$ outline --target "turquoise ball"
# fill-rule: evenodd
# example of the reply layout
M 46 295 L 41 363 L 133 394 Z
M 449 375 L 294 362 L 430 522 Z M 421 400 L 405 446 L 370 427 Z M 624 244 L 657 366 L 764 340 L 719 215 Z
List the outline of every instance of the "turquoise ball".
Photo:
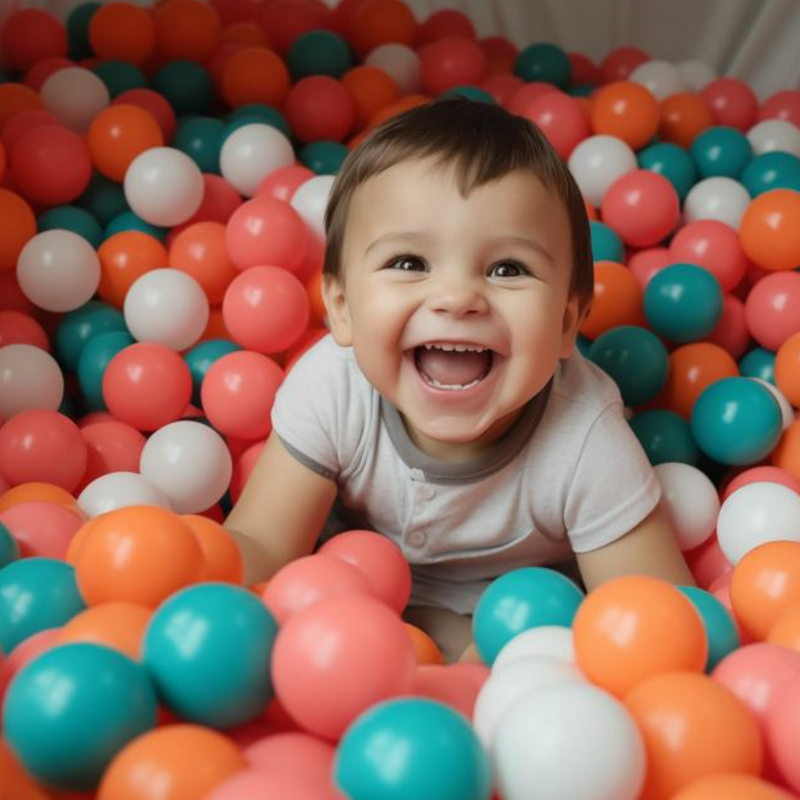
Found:
M 724 126 L 715 126 L 706 129 L 697 135 L 690 147 L 690 152 L 698 168 L 700 175 L 704 178 L 719 176 L 732 178 L 738 180 L 753 157 L 752 147 L 745 134 L 735 128 Z
M 226 132 L 226 124 L 217 118 L 198 116 L 189 116 L 180 120 L 171 146 L 183 152 L 191 158 L 203 173 L 220 174 L 220 153 Z
M 269 125 L 281 131 L 287 138 L 291 138 L 291 129 L 284 115 L 273 107 L 259 103 L 252 103 L 240 107 L 229 113 L 225 119 L 226 125 L 225 138 L 240 127 L 249 124 L 257 123 Z
M 527 47 L 520 52 L 515 62 L 513 73 L 527 82 L 545 82 L 550 83 L 563 90 L 567 89 L 571 81 L 571 64 L 567 53 L 558 46 L 547 43 L 536 43 Z
M 306 145 L 300 150 L 299 158 L 302 163 L 318 175 L 332 175 L 337 174 L 350 151 L 346 146 L 338 142 L 320 140 Z
M 123 186 L 119 183 L 112 181 L 99 173 L 94 173 L 88 187 L 78 199 L 78 205 L 88 211 L 101 225 L 105 226 L 115 217 L 130 209 L 125 196 Z
M 4 524 L 0 521 L 0 570 L 12 562 L 20 558 L 20 551 L 19 546 L 15 538 Z
M 96 411 L 102 411 L 106 410 L 102 389 L 103 378 L 106 368 L 115 355 L 135 342 L 134 338 L 126 331 L 110 331 L 97 334 L 87 341 L 81 352 L 78 360 L 77 371 L 78 382 L 85 402 L 89 409 Z
M 294 82 L 311 75 L 326 75 L 337 79 L 354 66 L 353 52 L 345 39 L 331 31 L 323 30 L 312 30 L 298 36 L 291 45 L 285 61 Z
M 624 245 L 620 236 L 613 228 L 606 224 L 592 219 L 590 225 L 592 257 L 593 261 L 613 261 L 622 264 L 625 254 Z
M 630 426 L 643 448 L 652 466 L 670 462 L 680 462 L 696 466 L 700 459 L 700 452 L 694 439 L 689 422 L 675 412 L 664 409 L 651 409 L 633 416 L 629 421 Z
M 696 587 L 679 586 L 678 589 L 689 599 L 700 616 L 705 630 L 708 644 L 708 653 L 705 669 L 705 673 L 711 673 L 718 663 L 726 656 L 738 648 L 741 643 L 736 624 L 731 614 L 719 600 L 712 594 Z
M 740 373 L 743 377 L 758 378 L 775 385 L 774 367 L 776 358 L 776 353 L 761 347 L 755 347 L 743 356 L 739 362 L 739 367 Z
M 148 87 L 147 79 L 142 71 L 134 65 L 128 62 L 107 60 L 100 62 L 93 67 L 94 73 L 104 82 L 112 99 L 126 91 Z
M 208 370 L 218 359 L 227 354 L 241 350 L 240 346 L 230 340 L 222 339 L 211 339 L 198 343 L 183 354 L 183 359 L 189 368 L 192 381 L 192 403 L 199 408 L 202 407 L 201 394 L 202 383 Z
M 137 231 L 147 233 L 165 244 L 167 240 L 168 229 L 151 224 L 142 219 L 132 211 L 125 211 L 108 222 L 103 232 L 104 240 L 118 233 L 128 231 Z
M 122 313 L 116 308 L 102 301 L 92 300 L 82 306 L 64 315 L 56 330 L 55 347 L 59 360 L 65 368 L 73 372 L 77 370 L 81 352 L 90 339 L 98 334 L 114 331 L 127 332 L 127 327 Z
M 741 177 L 741 181 L 750 195 L 754 198 L 765 192 L 780 188 L 786 188 L 800 191 L 800 159 L 793 154 L 781 151 L 772 151 L 755 157 L 745 168 Z
M 698 179 L 698 170 L 693 158 L 685 149 L 674 143 L 666 142 L 658 142 L 643 149 L 636 155 L 639 167 L 661 175 L 671 183 L 675 189 L 682 203 L 685 198 Z
M 38 232 L 56 229 L 62 229 L 71 231 L 83 237 L 97 250 L 103 240 L 103 230 L 100 224 L 94 216 L 86 210 L 77 206 L 69 205 L 63 205 L 46 210 L 37 219 Z
M 491 104 L 495 104 L 494 97 L 487 91 L 479 87 L 471 85 L 459 85 L 450 88 L 440 94 L 441 98 L 461 97 L 469 100 Z
M 166 63 L 151 77 L 152 88 L 166 98 L 178 116 L 207 114 L 211 109 L 213 98 L 213 83 L 210 73 L 204 66 L 192 61 L 179 60 Z

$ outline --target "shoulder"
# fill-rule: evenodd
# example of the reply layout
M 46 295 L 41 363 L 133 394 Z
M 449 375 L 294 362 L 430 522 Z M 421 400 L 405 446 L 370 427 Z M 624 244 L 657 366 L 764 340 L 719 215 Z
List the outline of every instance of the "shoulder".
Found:
M 304 352 L 287 373 L 284 383 L 296 382 L 316 385 L 322 391 L 336 389 L 355 392 L 368 393 L 373 389 L 358 366 L 352 347 L 343 347 L 337 344 L 329 332 Z

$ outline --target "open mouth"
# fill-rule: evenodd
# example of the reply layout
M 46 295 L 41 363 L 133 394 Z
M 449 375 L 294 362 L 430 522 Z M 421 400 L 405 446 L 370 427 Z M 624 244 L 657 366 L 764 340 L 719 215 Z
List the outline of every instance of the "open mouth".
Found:
M 475 345 L 447 344 L 426 344 L 414 348 L 413 353 L 414 364 L 423 380 L 433 388 L 454 392 L 467 390 L 481 383 L 491 372 L 495 359 L 495 353 L 491 349 Z

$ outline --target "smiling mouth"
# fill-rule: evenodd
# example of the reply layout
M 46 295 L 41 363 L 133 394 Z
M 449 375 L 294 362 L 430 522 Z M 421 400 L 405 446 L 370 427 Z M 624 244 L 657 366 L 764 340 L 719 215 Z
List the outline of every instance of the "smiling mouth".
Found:
M 473 347 L 471 352 L 449 346 L 445 349 L 434 345 L 425 345 L 413 348 L 413 360 L 416 368 L 422 378 L 427 384 L 436 389 L 457 392 L 469 389 L 479 384 L 491 373 L 495 360 L 495 353 L 486 347 L 477 353 Z M 432 351 L 436 351 L 439 359 L 452 360 L 455 371 L 441 372 L 441 364 L 437 369 L 427 368 L 433 371 L 437 371 L 437 375 L 430 374 L 426 369 L 426 364 L 430 364 L 429 355 Z M 466 376 L 475 374 L 477 369 L 477 373 L 474 378 Z M 458 365 L 459 360 L 467 363 Z M 464 368 L 468 363 L 468 368 L 465 373 Z M 445 374 L 451 376 L 446 379 Z

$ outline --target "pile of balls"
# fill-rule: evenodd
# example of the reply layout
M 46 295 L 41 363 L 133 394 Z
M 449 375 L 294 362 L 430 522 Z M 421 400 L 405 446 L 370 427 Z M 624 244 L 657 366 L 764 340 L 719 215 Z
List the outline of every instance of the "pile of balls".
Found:
M 0 484 L 0 797 L 127 800 L 251 800 L 272 795 L 300 800 L 548 800 L 787 800 L 800 792 L 800 322 L 800 91 L 781 91 L 761 102 L 741 80 L 717 76 L 700 61 L 669 64 L 633 47 L 616 48 L 599 64 L 545 42 L 520 49 L 503 37 L 478 38 L 469 18 L 457 10 L 439 10 L 420 22 L 401 0 L 343 0 L 332 9 L 320 0 L 162 0 L 149 9 L 130 2 L 82 2 L 63 21 L 41 8 L 15 10 L 0 28 Z M 241 492 L 269 434 L 272 399 L 293 362 L 326 332 L 320 295 L 325 207 L 334 176 L 350 149 L 383 120 L 440 94 L 497 104 L 536 123 L 568 164 L 584 196 L 591 226 L 596 298 L 580 330 L 579 349 L 617 381 L 631 425 L 656 470 L 673 527 L 699 587 L 675 587 L 639 575 L 612 581 L 586 595 L 566 577 L 545 568 L 524 568 L 498 578 L 480 599 L 472 624 L 480 663 L 445 664 L 435 642 L 400 617 L 410 595 L 410 568 L 393 545 L 373 531 L 347 531 L 258 586 L 244 586 L 241 554 L 221 523 Z

